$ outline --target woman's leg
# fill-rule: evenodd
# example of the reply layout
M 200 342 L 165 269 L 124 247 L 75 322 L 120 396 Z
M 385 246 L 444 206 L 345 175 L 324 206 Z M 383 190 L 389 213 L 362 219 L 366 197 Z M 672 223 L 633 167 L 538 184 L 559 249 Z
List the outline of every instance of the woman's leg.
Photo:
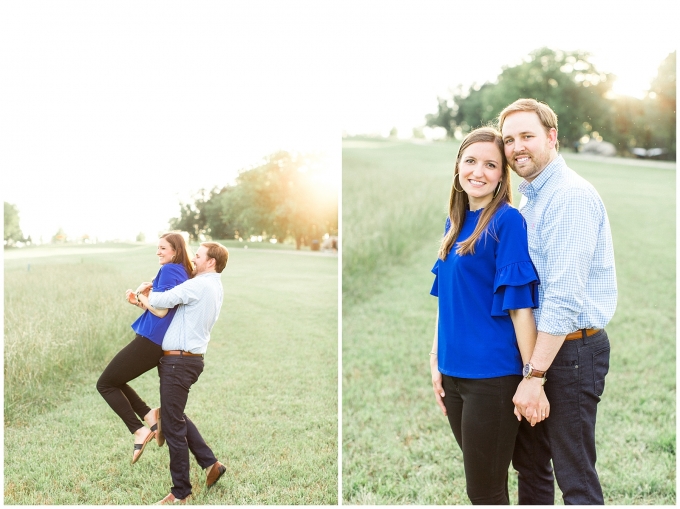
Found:
M 145 337 L 138 335 L 113 358 L 100 377 L 97 383 L 97 389 L 109 405 L 123 421 L 132 434 L 144 425 L 137 416 L 143 418 L 151 409 L 127 383 L 158 365 L 158 361 L 162 355 L 162 348 Z
M 485 379 L 456 379 L 463 405 L 461 421 L 461 436 L 468 496 L 473 505 L 509 505 L 507 482 L 508 470 L 512 456 L 519 423 L 513 412 L 512 398 L 522 377 L 517 375 Z

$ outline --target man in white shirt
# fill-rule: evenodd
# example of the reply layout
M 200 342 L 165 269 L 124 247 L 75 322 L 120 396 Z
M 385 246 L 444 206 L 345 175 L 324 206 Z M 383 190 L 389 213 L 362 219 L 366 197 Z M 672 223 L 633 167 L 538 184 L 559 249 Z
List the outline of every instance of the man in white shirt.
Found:
M 206 470 L 206 484 L 209 488 L 225 473 L 226 467 L 219 462 L 201 436 L 198 430 L 184 412 L 190 388 L 198 379 L 204 368 L 203 360 L 210 337 L 210 333 L 219 315 L 223 300 L 223 292 L 220 275 L 228 260 L 228 250 L 219 243 L 207 242 L 201 244 L 194 257 L 195 271 L 193 278 L 165 292 L 151 293 L 146 298 L 143 287 L 138 293 L 138 298 L 143 304 L 166 310 L 178 305 L 176 313 L 170 326 L 164 337 L 162 346 L 164 355 L 159 362 L 158 370 L 160 379 L 161 407 L 161 417 L 158 430 L 165 436 L 170 453 L 170 469 L 173 485 L 171 492 L 158 504 L 186 503 L 191 493 L 189 450 L 193 453 L 200 466 Z

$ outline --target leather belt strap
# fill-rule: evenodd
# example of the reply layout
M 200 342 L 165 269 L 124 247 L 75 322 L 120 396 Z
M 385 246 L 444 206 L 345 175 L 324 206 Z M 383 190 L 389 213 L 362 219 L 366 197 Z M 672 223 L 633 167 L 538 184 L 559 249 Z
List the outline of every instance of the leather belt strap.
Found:
M 585 331 L 585 336 L 590 336 L 598 332 L 599 332 L 600 329 L 580 329 L 578 330 L 567 335 L 566 334 L 565 340 L 574 340 L 581 339 L 583 336 L 583 331 Z
M 188 352 L 177 350 L 174 350 L 170 351 L 164 351 L 163 354 L 165 356 L 171 355 L 178 356 L 192 356 L 203 357 L 203 354 L 196 354 Z

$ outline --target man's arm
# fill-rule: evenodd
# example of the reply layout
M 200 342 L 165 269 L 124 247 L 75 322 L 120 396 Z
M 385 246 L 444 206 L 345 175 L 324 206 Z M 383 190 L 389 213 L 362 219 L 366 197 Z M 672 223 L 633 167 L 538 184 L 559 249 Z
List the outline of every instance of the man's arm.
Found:
M 601 217 L 592 196 L 587 191 L 579 189 L 572 193 L 566 193 L 555 197 L 546 214 L 541 237 L 543 245 L 541 250 L 546 258 L 548 269 L 540 281 L 545 288 L 539 321 L 536 344 L 529 362 L 538 371 L 548 371 L 555 357 L 562 346 L 567 334 L 578 329 L 578 317 L 582 311 L 586 286 L 596 246 Z M 541 379 L 533 377 L 521 381 L 514 398 L 513 402 L 522 415 L 532 415 L 539 407 Z
M 163 308 L 167 309 L 172 308 L 180 304 L 187 304 L 194 299 L 195 292 L 192 291 L 194 279 L 190 279 L 178 285 L 171 289 L 164 292 L 150 292 L 148 299 L 149 303 L 155 308 Z

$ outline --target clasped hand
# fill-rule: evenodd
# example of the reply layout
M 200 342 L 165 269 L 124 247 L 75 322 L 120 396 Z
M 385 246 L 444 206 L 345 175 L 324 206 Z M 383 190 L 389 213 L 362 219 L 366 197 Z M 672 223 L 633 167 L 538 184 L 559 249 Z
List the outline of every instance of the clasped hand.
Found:
M 543 385 L 541 383 L 540 378 L 525 379 L 521 381 L 513 398 L 513 403 L 515 406 L 514 413 L 520 422 L 523 416 L 530 423 L 532 427 L 537 423 L 542 421 L 548 418 L 550 413 L 550 404 L 545 394 Z
M 138 293 L 148 296 L 153 285 L 149 282 L 144 282 L 139 285 L 136 291 L 130 289 L 126 290 L 126 299 L 129 303 L 138 307 L 143 308 L 143 304 L 137 301 L 136 294 Z

